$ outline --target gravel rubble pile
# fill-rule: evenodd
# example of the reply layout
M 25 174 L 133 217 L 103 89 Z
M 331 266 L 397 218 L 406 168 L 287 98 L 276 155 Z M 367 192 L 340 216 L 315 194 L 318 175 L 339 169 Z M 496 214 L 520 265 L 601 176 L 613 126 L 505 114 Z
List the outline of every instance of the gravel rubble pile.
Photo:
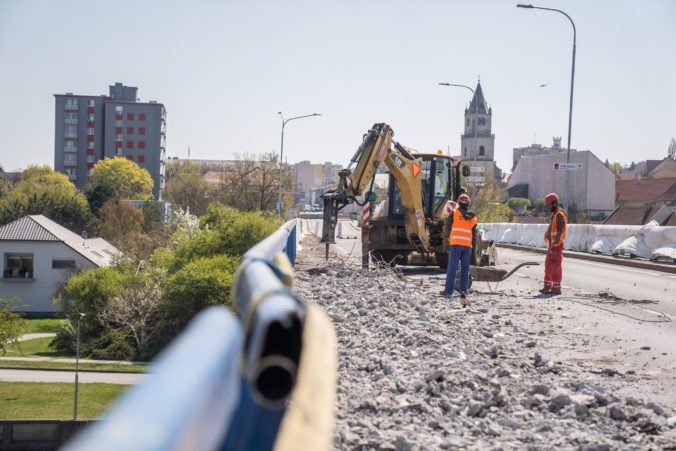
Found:
M 320 305 L 333 321 L 337 335 L 339 355 L 335 448 L 349 450 L 526 449 L 570 449 L 593 450 L 622 449 L 676 449 L 676 415 L 671 407 L 643 400 L 616 396 L 605 381 L 617 378 L 617 372 L 611 369 L 594 373 L 556 360 L 556 351 L 548 351 L 544 337 L 538 336 L 536 320 L 529 330 L 517 327 L 508 317 L 512 314 L 496 309 L 500 296 L 482 293 L 471 295 L 469 308 L 463 310 L 456 299 L 450 300 L 439 295 L 441 286 L 438 280 L 414 279 L 388 268 L 364 270 L 341 264 L 300 265 L 297 269 L 296 291 L 305 301 Z

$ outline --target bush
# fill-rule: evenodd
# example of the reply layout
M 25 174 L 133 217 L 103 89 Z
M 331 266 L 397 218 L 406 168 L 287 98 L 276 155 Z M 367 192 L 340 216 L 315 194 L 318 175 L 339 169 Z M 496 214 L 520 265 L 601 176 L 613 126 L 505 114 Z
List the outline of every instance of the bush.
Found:
M 520 198 L 517 197 L 513 198 L 509 198 L 507 201 L 507 206 L 513 210 L 520 215 L 524 214 L 527 209 L 531 207 L 531 201 L 526 198 Z
M 24 333 L 26 326 L 25 322 L 20 315 L 14 312 L 10 311 L 10 309 L 17 301 L 13 298 L 0 297 L 0 351 L 4 356 L 6 352 L 6 346 L 18 344 L 19 337 Z
M 175 320 L 173 324 L 180 329 L 196 314 L 208 306 L 217 305 L 226 305 L 232 308 L 232 302 L 230 293 L 235 271 L 239 263 L 239 258 L 234 256 L 223 255 L 211 257 L 203 257 L 189 263 L 166 279 L 164 289 L 164 299 L 167 315 Z

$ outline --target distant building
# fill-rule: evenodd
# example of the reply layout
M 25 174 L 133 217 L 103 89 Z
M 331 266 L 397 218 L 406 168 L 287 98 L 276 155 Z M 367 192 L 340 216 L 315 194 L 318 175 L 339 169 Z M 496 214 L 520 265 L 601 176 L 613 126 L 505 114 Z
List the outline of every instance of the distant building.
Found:
M 486 174 L 491 174 L 496 181 L 502 180 L 502 171 L 497 166 L 494 160 L 495 148 L 495 135 L 491 133 L 492 127 L 492 109 L 486 102 L 480 82 L 478 82 L 471 101 L 464 114 L 464 132 L 461 136 L 461 156 L 463 161 L 467 161 L 470 166 L 479 167 L 483 167 Z M 481 176 L 478 172 L 475 176 Z
M 579 151 L 571 150 L 570 163 L 580 163 L 581 169 L 570 171 L 570 188 L 572 199 L 571 203 L 575 205 L 578 212 L 585 212 L 592 217 L 606 216 L 615 209 L 615 187 L 616 175 L 590 151 Z M 544 197 L 551 192 L 556 192 L 564 199 L 564 208 L 569 209 L 568 202 L 565 198 L 565 185 L 566 171 L 559 169 L 555 169 L 555 164 L 559 165 L 566 162 L 566 152 L 529 156 L 523 156 L 518 162 L 509 180 L 507 189 L 511 197 L 527 197 L 533 202 Z
M 567 151 L 561 147 L 561 137 L 554 137 L 552 146 L 550 147 L 543 146 L 539 144 L 532 144 L 527 147 L 513 149 L 513 162 L 512 171 L 515 168 L 519 160 L 525 156 L 549 155 Z
M 164 165 L 166 157 L 166 111 L 163 105 L 154 101 L 144 103 L 137 100 L 137 88 L 117 83 L 109 87 L 109 95 L 88 96 L 70 93 L 64 94 L 55 94 L 55 128 L 54 169 L 67 175 L 79 189 L 84 187 L 89 179 L 93 165 L 101 159 L 121 156 L 130 159 L 149 172 L 154 183 L 153 191 L 155 199 L 161 199 L 161 193 L 164 186 Z
M 116 248 L 101 238 L 87 238 L 74 233 L 42 215 L 29 215 L 0 227 L 0 254 L 2 258 L 2 277 L 0 281 L 0 295 L 7 297 L 17 297 L 18 303 L 15 310 L 22 312 L 40 314 L 55 314 L 58 308 L 52 303 L 52 298 L 59 286 L 63 283 L 77 270 L 101 267 L 110 265 L 114 255 L 119 252 Z
M 329 189 L 336 188 L 339 179 L 338 172 L 343 169 L 343 166 L 329 162 L 314 164 L 306 160 L 291 165 L 293 171 L 295 175 L 295 202 L 303 204 L 311 204 L 320 202 L 319 196 Z

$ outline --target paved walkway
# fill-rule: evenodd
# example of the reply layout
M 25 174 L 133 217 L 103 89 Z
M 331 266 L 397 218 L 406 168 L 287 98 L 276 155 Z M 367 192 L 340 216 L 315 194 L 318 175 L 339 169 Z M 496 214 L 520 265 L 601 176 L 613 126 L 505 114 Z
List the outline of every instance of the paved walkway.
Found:
M 18 341 L 23 342 L 21 341 L 26 341 L 34 339 L 53 337 L 57 336 L 56 335 L 55 333 L 31 333 L 29 334 L 25 334 L 20 337 L 19 337 Z

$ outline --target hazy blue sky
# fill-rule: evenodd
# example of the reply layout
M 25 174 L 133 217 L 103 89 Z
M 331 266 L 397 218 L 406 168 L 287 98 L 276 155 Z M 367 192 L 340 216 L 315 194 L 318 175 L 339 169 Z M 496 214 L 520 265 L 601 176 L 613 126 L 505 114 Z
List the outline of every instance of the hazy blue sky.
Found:
M 0 146 L 0 163 L 9 171 L 35 164 L 53 164 L 54 93 L 107 94 L 109 85 L 119 81 L 138 88 L 141 101 L 161 101 L 168 110 L 167 155 L 185 158 L 190 145 L 192 159 L 231 159 L 234 153 L 279 151 L 280 110 L 288 117 L 318 112 L 324 116 L 290 122 L 286 127 L 285 156 L 291 162 L 306 160 L 346 164 L 361 141 L 362 134 L 375 122 L 389 122 L 401 144 L 423 151 L 448 150 L 459 155 L 464 112 L 472 93 L 463 89 L 437 86 L 439 81 L 475 85 L 479 74 L 488 104 L 493 108 L 493 131 L 496 136 L 496 159 L 503 170 L 510 170 L 512 149 L 536 142 L 549 145 L 554 135 L 566 138 L 573 30 L 566 18 L 558 13 L 515 8 L 516 1 L 497 0 L 461 1 L 184 1 L 0 0 L 0 129 L 4 138 Z M 670 138 L 676 136 L 676 0 L 536 1 L 537 6 L 563 9 L 574 19 L 578 32 L 572 148 L 592 150 L 600 159 L 623 162 L 664 158 Z

